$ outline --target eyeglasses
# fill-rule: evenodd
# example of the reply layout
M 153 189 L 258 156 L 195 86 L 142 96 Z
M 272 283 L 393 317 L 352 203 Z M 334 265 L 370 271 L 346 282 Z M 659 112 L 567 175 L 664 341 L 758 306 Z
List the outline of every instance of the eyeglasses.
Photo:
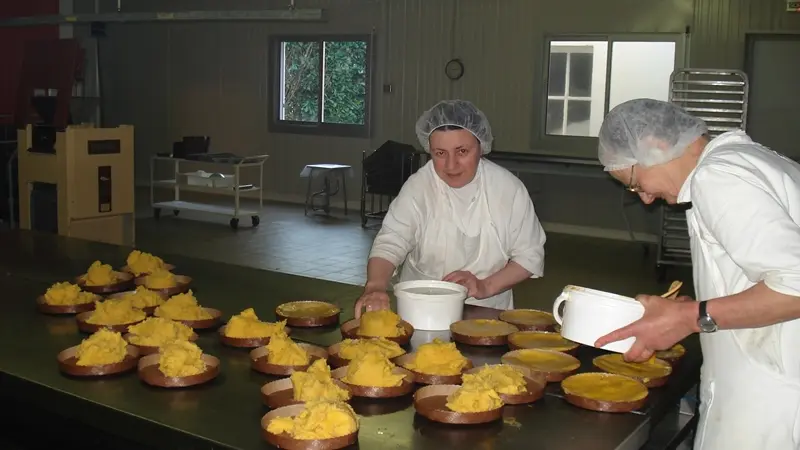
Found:
M 631 166 L 631 177 L 629 182 L 625 187 L 626 190 L 630 192 L 637 193 L 643 192 L 641 186 L 637 183 L 635 183 L 635 166 Z

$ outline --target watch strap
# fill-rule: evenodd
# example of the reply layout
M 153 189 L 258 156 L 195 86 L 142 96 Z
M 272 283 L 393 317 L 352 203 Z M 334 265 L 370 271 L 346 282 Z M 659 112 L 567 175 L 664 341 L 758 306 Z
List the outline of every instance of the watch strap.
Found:
M 707 301 L 700 301 L 699 304 L 699 313 L 698 318 L 704 318 L 709 317 L 708 313 L 707 312 Z

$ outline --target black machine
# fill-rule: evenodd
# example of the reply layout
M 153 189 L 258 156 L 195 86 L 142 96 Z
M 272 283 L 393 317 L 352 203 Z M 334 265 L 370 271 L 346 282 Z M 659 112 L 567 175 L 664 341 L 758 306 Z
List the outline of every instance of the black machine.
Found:
M 393 198 L 397 196 L 406 180 L 421 167 L 424 154 L 410 145 L 389 140 L 369 155 L 363 151 L 362 163 L 361 212 L 362 227 L 366 227 L 370 219 L 382 220 Z M 368 194 L 370 198 L 370 206 L 367 210 L 367 198 Z M 379 204 L 376 210 L 376 196 Z M 386 209 L 384 209 L 384 199 L 386 199 Z

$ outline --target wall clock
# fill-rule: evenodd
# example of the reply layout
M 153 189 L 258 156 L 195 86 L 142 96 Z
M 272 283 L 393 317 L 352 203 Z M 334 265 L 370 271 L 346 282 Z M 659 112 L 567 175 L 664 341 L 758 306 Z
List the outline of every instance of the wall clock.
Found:
M 464 66 L 462 62 L 458 59 L 452 59 L 447 63 L 445 68 L 445 72 L 448 78 L 452 80 L 458 80 L 463 76 L 464 72 Z

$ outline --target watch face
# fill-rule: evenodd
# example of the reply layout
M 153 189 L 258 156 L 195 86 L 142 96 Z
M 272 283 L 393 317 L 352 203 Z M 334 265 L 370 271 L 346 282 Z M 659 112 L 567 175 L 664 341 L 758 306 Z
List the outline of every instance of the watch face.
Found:
M 706 316 L 707 317 L 701 317 L 698 321 L 698 325 L 701 332 L 708 333 L 713 332 L 717 330 L 717 325 L 714 320 L 710 317 Z

